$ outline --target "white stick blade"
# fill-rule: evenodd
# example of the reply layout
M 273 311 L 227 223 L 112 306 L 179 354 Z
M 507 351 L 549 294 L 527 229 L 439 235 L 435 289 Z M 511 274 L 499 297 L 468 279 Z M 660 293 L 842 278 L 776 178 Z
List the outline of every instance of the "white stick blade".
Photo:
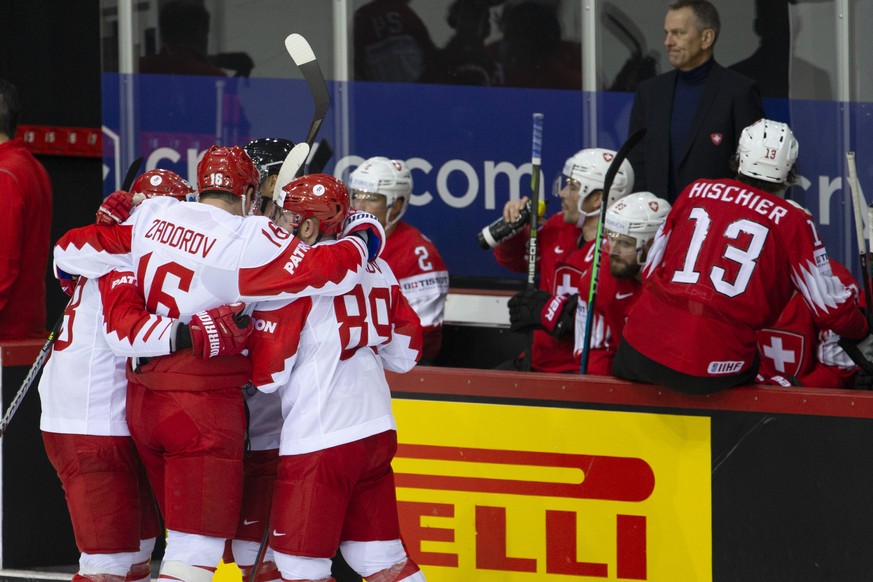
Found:
M 291 33 L 285 40 L 285 47 L 292 59 L 298 67 L 315 60 L 315 55 L 308 41 L 302 35 L 295 33 Z
M 284 201 L 284 192 L 282 188 L 292 181 L 300 168 L 305 162 L 308 157 L 310 148 L 308 144 L 304 143 L 298 143 L 287 155 L 280 169 L 274 189 L 273 194 L 274 203 L 280 207 Z

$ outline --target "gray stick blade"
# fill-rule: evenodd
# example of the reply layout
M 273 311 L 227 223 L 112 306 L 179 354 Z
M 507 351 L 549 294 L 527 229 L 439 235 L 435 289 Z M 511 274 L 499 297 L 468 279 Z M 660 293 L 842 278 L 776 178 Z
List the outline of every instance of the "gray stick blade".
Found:
M 273 199 L 276 205 L 281 206 L 284 200 L 284 193 L 281 189 L 296 177 L 298 170 L 302 167 L 309 155 L 310 146 L 305 143 L 298 143 L 294 147 L 287 155 L 280 169 L 273 193 Z

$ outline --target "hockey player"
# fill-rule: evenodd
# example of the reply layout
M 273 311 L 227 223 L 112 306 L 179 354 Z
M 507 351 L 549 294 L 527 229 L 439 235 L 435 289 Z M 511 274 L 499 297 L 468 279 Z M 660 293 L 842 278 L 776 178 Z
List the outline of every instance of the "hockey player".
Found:
M 589 148 L 578 152 L 566 160 L 560 182 L 556 182 L 555 193 L 562 200 L 562 212 L 552 215 L 538 233 L 539 289 L 521 292 L 509 300 L 511 330 L 519 332 L 533 331 L 531 366 L 533 371 L 571 373 L 579 372 L 580 360 L 574 353 L 573 331 L 579 279 L 589 267 L 593 258 L 593 246 L 602 199 L 605 174 L 616 152 L 600 148 Z M 494 252 L 498 263 L 512 271 L 527 272 L 528 264 L 526 244 L 529 239 L 529 226 L 495 247 Z M 617 172 L 606 203 L 610 205 L 632 192 L 634 179 L 633 169 L 625 160 Z M 515 222 L 521 209 L 527 204 L 528 197 L 506 202 L 502 216 L 509 222 Z M 512 369 L 519 369 L 520 357 L 507 365 Z M 555 297 L 562 298 L 557 305 L 552 302 Z
M 853 293 L 834 276 L 814 222 L 804 212 L 777 196 L 793 178 L 792 170 L 798 153 L 798 143 L 787 124 L 762 119 L 743 130 L 737 150 L 737 179 L 699 179 L 688 186 L 679 197 L 656 237 L 644 269 L 644 292 L 630 311 L 612 371 L 625 379 L 659 384 L 680 392 L 703 394 L 754 382 L 758 367 L 756 332 L 774 323 L 796 290 L 803 298 L 818 324 L 852 340 L 862 340 L 868 333 L 866 320 L 856 306 Z
M 843 388 L 853 388 L 858 369 L 854 362 L 838 344 L 840 337 L 831 330 L 821 329 L 816 323 L 801 295 L 795 292 L 776 322 L 771 326 L 760 331 L 757 335 L 760 364 L 757 383 L 774 385 Z M 844 265 L 831 258 L 830 265 L 835 276 L 839 278 L 846 287 L 852 290 L 860 308 L 866 308 L 864 295 L 860 291 L 860 285 Z M 811 216 L 808 210 L 789 200 L 788 202 L 798 207 Z
M 414 367 L 421 353 L 421 325 L 386 262 L 379 259 L 361 267 L 361 281 L 349 292 L 339 297 L 304 297 L 281 307 L 275 303 L 257 308 L 252 317 L 261 322 L 248 344 L 253 364 L 253 383 L 260 391 L 281 393 L 283 418 L 278 477 L 273 498 L 270 544 L 284 581 L 331 581 L 331 559 L 339 546 L 348 564 L 367 580 L 414 582 L 425 579 L 417 565 L 407 556 L 401 543 L 391 462 L 397 447 L 396 430 L 384 369 L 402 373 Z M 315 248 L 334 246 L 332 239 L 338 231 L 349 205 L 347 187 L 331 176 L 316 174 L 297 179 L 284 188 L 277 221 Z
M 433 364 L 441 348 L 444 311 L 449 285 L 449 276 L 445 265 L 436 247 L 431 240 L 413 226 L 401 220 L 409 206 L 413 188 L 412 175 L 405 162 L 378 156 L 367 160 L 351 173 L 349 183 L 353 207 L 373 214 L 379 218 L 388 237 L 382 257 L 389 265 L 400 284 L 402 292 L 421 320 L 424 340 L 421 364 Z
M 280 168 L 285 158 L 295 145 L 292 141 L 280 138 L 258 138 L 247 143 L 243 148 L 252 160 L 259 173 L 259 188 L 261 204 L 258 213 L 265 216 L 270 216 L 273 211 L 273 195 Z
M 376 218 L 362 213 L 351 216 L 344 228 L 345 237 L 330 247 L 310 248 L 260 216 L 242 218 L 249 213 L 259 177 L 248 155 L 240 148 L 211 147 L 198 164 L 200 203 L 180 204 L 163 197 L 144 201 L 125 223 L 116 227 L 87 227 L 66 233 L 55 248 L 55 261 L 62 270 L 92 277 L 118 265 L 135 271 L 149 312 L 187 320 L 202 310 L 236 302 L 294 298 L 318 293 L 335 295 L 350 290 L 360 278 L 359 267 L 378 254 L 383 234 Z M 238 354 L 201 360 L 186 349 L 171 355 L 152 359 L 128 373 L 128 424 L 139 451 L 158 496 L 168 533 L 160 576 L 194 582 L 208 582 L 222 555 L 225 541 L 235 533 L 241 500 L 245 419 L 240 388 L 250 379 L 250 360 Z
M 181 324 L 171 319 L 154 316 L 129 327 L 124 334 L 105 333 L 103 300 L 117 292 L 119 279 L 87 279 L 81 276 L 75 284 L 71 300 L 65 311 L 63 329 L 52 347 L 52 353 L 43 371 L 39 387 L 42 411 L 40 425 L 47 454 L 62 482 L 80 556 L 79 569 L 73 581 L 115 582 L 149 580 L 150 562 L 156 536 L 162 533 L 154 497 L 129 432 L 125 416 L 126 400 L 125 355 L 166 355 L 186 343 L 204 344 L 203 326 Z M 153 170 L 142 175 L 132 184 L 131 193 L 139 197 L 169 196 L 182 200 L 194 194 L 193 188 L 179 176 L 167 170 Z M 123 275 L 119 282 L 125 282 L 130 278 Z M 116 300 L 111 298 L 108 305 L 116 305 Z
M 664 221 L 670 209 L 670 203 L 649 192 L 638 192 L 621 199 L 607 209 L 604 226 L 608 244 L 608 254 L 604 254 L 600 269 L 591 338 L 587 373 L 593 375 L 611 376 L 615 352 L 622 335 L 627 312 L 640 295 L 642 286 L 641 268 L 645 262 L 656 232 Z M 582 275 L 579 283 L 580 295 L 577 305 L 575 328 L 575 354 L 580 357 L 584 345 L 588 299 L 592 273 L 591 268 Z

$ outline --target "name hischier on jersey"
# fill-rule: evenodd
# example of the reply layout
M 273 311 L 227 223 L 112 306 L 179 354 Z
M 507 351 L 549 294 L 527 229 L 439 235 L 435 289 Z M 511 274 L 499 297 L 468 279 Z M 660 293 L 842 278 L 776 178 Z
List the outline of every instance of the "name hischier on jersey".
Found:
M 693 184 L 689 193 L 689 198 L 708 198 L 736 204 L 750 209 L 759 214 L 766 216 L 775 223 L 779 224 L 780 218 L 787 214 L 787 209 L 776 205 L 772 199 L 760 195 L 755 192 L 739 186 L 720 183 L 697 182 Z

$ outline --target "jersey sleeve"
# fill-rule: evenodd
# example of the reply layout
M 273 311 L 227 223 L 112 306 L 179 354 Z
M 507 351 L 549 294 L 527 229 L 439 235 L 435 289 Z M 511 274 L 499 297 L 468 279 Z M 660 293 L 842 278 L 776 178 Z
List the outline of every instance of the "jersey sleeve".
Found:
M 516 233 L 503 241 L 495 247 L 493 251 L 497 263 L 507 269 L 514 272 L 527 272 L 528 268 L 528 263 L 527 250 L 525 244 L 529 239 L 530 227 L 526 225 Z
M 134 272 L 114 270 L 98 280 L 103 305 L 104 323 L 104 335 L 112 351 L 118 356 L 131 357 L 150 357 L 171 354 L 171 340 L 175 319 L 168 317 L 151 314 L 146 310 L 144 298 L 138 286 Z
M 276 254 L 275 239 L 278 233 L 269 226 L 261 231 L 264 236 L 256 237 L 248 247 L 242 261 L 238 279 L 241 300 L 247 302 L 274 300 L 289 300 L 312 295 L 339 295 L 350 291 L 359 280 L 362 272 L 361 267 L 367 263 L 367 251 L 362 240 L 354 236 L 335 241 L 326 241 L 312 247 L 294 237 L 282 242 L 282 252 Z
M 805 224 L 799 221 L 787 223 L 790 229 L 786 234 L 785 240 L 791 242 L 786 244 L 789 254 L 791 278 L 795 287 L 802 296 L 816 322 L 821 328 L 830 329 L 842 336 L 852 339 L 862 339 L 868 332 L 867 320 L 858 308 L 854 292 L 849 288 L 833 273 L 826 249 L 822 243 L 814 223 L 811 219 L 805 219 Z
M 311 297 L 284 304 L 267 303 L 256 308 L 252 314 L 254 329 L 247 343 L 252 364 L 252 383 L 262 392 L 271 393 L 288 383 L 297 358 L 300 336 L 307 317 L 311 311 L 312 305 Z
M 0 192 L 4 193 L 0 198 L 0 311 L 5 307 L 12 286 L 18 277 L 21 268 L 23 232 L 26 226 L 24 218 L 25 214 L 23 198 L 24 194 L 20 192 L 18 182 L 12 174 L 4 171 L 0 171 Z
M 378 353 L 386 369 L 399 373 L 406 373 L 415 366 L 421 357 L 422 353 L 422 330 L 419 318 L 402 293 L 398 285 L 391 285 L 391 317 L 392 333 L 390 341 L 379 346 Z
M 54 249 L 54 259 L 56 267 L 71 275 L 79 275 L 95 279 L 116 268 L 128 270 L 132 267 L 131 250 L 132 224 L 126 224 L 115 226 L 105 226 L 91 225 L 70 230 L 59 239 Z

